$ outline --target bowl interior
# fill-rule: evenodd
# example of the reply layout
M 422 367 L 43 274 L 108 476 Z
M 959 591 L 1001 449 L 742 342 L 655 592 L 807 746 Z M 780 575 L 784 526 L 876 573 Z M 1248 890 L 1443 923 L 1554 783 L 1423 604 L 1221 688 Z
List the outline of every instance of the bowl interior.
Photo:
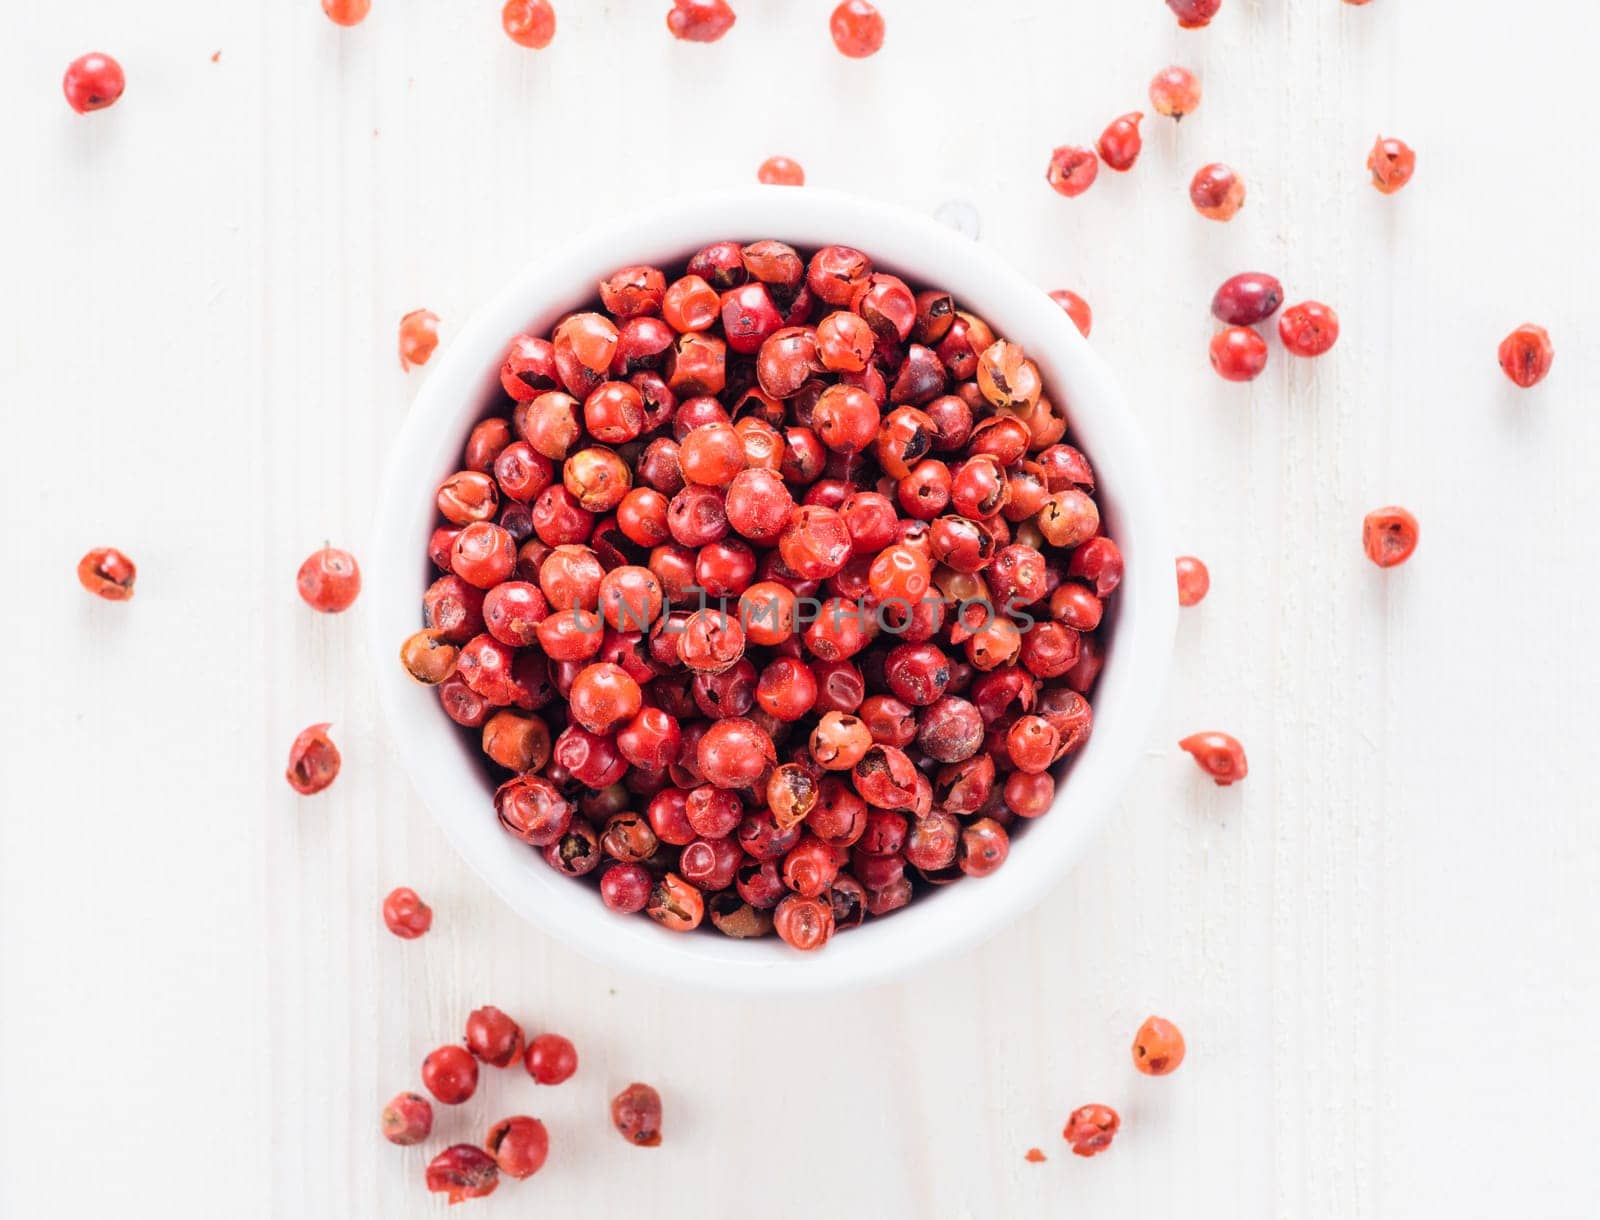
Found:
M 889 978 L 990 935 L 1036 902 L 1070 867 L 1109 812 L 1139 751 L 1164 687 L 1177 613 L 1163 501 L 1141 438 L 1107 369 L 1048 295 L 969 240 L 915 213 L 807 188 L 753 188 L 708 198 L 685 200 L 582 237 L 531 267 L 480 312 L 441 354 L 394 447 L 369 548 L 368 626 L 387 717 L 419 793 L 464 856 L 510 906 L 595 959 L 674 982 L 746 993 L 816 991 Z M 1028 351 L 1042 369 L 1048 393 L 1067 410 L 1070 436 L 1095 466 L 1104 529 L 1123 548 L 1126 578 L 1106 610 L 1106 664 L 1091 696 L 1096 724 L 1047 816 L 1016 828 L 1014 850 L 996 875 L 919 892 L 910 907 L 836 937 L 819 953 L 797 954 L 773 938 L 742 942 L 712 934 L 673 934 L 642 918 L 620 918 L 605 910 L 593 885 L 576 884 L 501 830 L 491 809 L 492 782 L 471 739 L 445 716 L 433 691 L 412 684 L 392 659 L 400 641 L 420 626 L 420 595 L 435 575 L 424 554 L 436 518 L 430 491 L 453 470 L 472 424 L 505 406 L 498 374 L 506 345 L 518 332 L 546 333 L 561 316 L 594 300 L 598 281 L 619 266 L 642 262 L 672 267 L 711 241 L 777 238 L 803 249 L 834 243 L 854 245 L 916 287 L 939 286 Z

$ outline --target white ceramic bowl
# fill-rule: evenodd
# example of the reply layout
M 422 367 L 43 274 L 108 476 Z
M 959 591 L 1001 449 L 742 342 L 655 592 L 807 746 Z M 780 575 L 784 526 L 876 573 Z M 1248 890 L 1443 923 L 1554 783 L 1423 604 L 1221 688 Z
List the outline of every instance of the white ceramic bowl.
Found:
M 526 269 L 442 348 L 393 448 L 365 563 L 366 607 L 380 693 L 396 743 L 419 793 L 463 856 L 512 908 L 593 959 L 671 983 L 750 995 L 814 993 L 889 979 L 976 943 L 1004 928 L 1061 882 L 1113 808 L 1142 746 L 1165 685 L 1177 615 L 1173 563 L 1162 495 L 1142 438 L 1107 368 L 1044 291 L 971 240 L 917 213 L 811 188 L 755 187 L 668 204 L 586 233 Z M 424 549 L 435 522 L 432 488 L 455 469 L 469 428 L 503 397 L 497 378 L 506 345 L 519 332 L 545 333 L 560 316 L 595 299 L 597 282 L 615 268 L 633 263 L 680 264 L 695 250 L 716 240 L 776 238 L 806 249 L 837 242 L 854 246 L 916 286 L 939 286 L 1025 348 L 1042 369 L 1049 395 L 1068 410 L 1070 433 L 1094 464 L 1106 532 L 1122 546 L 1127 572 L 1106 616 L 1112 638 L 1093 698 L 1095 726 L 1048 815 L 1021 827 L 1007 862 L 997 874 L 920 892 L 909 908 L 833 938 L 819 953 L 798 954 L 773 937 L 755 941 L 668 932 L 644 917 L 620 917 L 604 910 L 595 888 L 563 876 L 499 827 L 491 805 L 492 786 L 471 739 L 445 717 L 433 692 L 410 681 L 396 661 L 399 644 L 420 626 L 420 596 L 433 577 Z

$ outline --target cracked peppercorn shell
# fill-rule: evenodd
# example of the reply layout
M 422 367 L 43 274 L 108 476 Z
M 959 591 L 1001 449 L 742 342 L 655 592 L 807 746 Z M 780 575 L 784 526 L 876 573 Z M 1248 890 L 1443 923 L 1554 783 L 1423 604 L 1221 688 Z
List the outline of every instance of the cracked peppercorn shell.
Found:
M 429 1192 L 446 1194 L 448 1202 L 452 1205 L 467 1199 L 484 1197 L 494 1192 L 499 1183 L 499 1169 L 495 1160 L 481 1148 L 468 1144 L 456 1144 L 445 1149 L 430 1161 L 425 1172 L 425 1181 Z
M 1092 1157 L 1108 1148 L 1120 1128 L 1120 1116 L 1112 1107 L 1097 1104 L 1083 1106 L 1072 1112 L 1063 1130 L 1063 1137 L 1069 1144 L 1073 1153 L 1083 1157 Z
M 1192 756 L 1197 766 L 1219 786 L 1228 786 L 1245 778 L 1248 774 L 1247 760 L 1241 743 L 1231 735 L 1216 731 L 1209 731 L 1190 735 L 1179 742 L 1179 747 Z
M 313 795 L 321 792 L 333 783 L 341 767 L 341 754 L 326 733 L 331 724 L 325 722 L 305 728 L 292 743 L 286 777 L 291 787 L 301 795 Z

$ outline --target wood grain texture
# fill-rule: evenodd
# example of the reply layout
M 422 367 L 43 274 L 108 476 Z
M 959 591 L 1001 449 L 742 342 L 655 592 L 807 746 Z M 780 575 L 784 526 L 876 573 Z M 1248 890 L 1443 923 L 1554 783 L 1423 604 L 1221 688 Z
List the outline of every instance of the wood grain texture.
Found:
M 502 37 L 495 1 L 380 0 L 362 28 L 337 30 L 311 0 L 13 5 L 0 55 L 8 150 L 0 343 L 5 543 L 0 609 L 16 663 L 0 727 L 0 1216 L 350 1217 L 437 1215 L 419 1184 L 424 1156 L 376 1137 L 377 1108 L 485 1001 L 579 1042 L 581 1073 L 555 1090 L 506 1073 L 439 1121 L 440 1134 L 472 1139 L 503 1112 L 538 1112 L 554 1132 L 549 1167 L 471 1210 L 484 1217 L 686 1215 L 1294 1217 L 1586 1215 L 1600 1186 L 1589 1144 L 1600 1110 L 1588 1021 L 1600 997 L 1595 892 L 1600 846 L 1581 760 L 1594 754 L 1596 450 L 1590 58 L 1600 27 L 1593 5 L 1232 0 L 1207 32 L 1179 32 L 1159 0 L 883 0 L 889 44 L 874 61 L 844 62 L 826 40 L 827 0 L 735 0 L 740 23 L 714 48 L 669 41 L 660 0 L 557 0 L 561 31 L 549 52 L 526 53 Z M 893 988 L 806 1004 L 738 1004 L 658 989 L 592 966 L 514 918 L 470 876 L 412 795 L 379 725 L 356 618 L 317 618 L 293 594 L 295 566 L 325 540 L 360 548 L 386 449 L 421 378 L 397 367 L 398 318 L 427 305 L 451 333 L 512 271 L 567 230 L 665 192 L 744 182 L 775 151 L 799 158 L 812 182 L 925 208 L 970 203 L 984 242 L 1048 287 L 1073 286 L 1095 305 L 1095 342 L 1119 371 L 1169 482 L 1179 545 L 1211 563 L 1212 596 L 1183 619 L 1168 707 L 1116 824 L 1039 911 L 982 949 Z M 1222 384 L 1204 363 L 1214 285 L 1252 267 L 1340 310 L 1344 335 L 1329 358 L 1273 364 L 1251 387 Z M 1181 127 L 1150 115 L 1142 162 L 1069 202 L 1041 182 L 1052 145 L 1089 141 L 1172 60 L 1201 72 L 1207 97 Z M 656 1154 L 627 1149 L 606 1125 L 605 1099 L 630 1079 L 653 1080 L 667 1097 L 667 1144 Z M 331 718 L 345 770 L 328 794 L 302 802 L 278 778 L 295 731 Z M 130 88 L 115 110 L 80 119 L 60 99 L 61 69 L 90 47 L 121 57 Z M 1419 514 L 1423 544 L 1407 568 L 1379 574 L 1359 550 L 1361 515 L 1393 501 Z M 1495 343 L 1525 319 L 1549 325 L 1560 355 L 1547 385 L 1521 394 L 1495 370 Z M 139 594 L 128 607 L 91 603 L 70 576 L 83 549 L 113 542 L 139 561 Z M 1172 742 L 1215 726 L 1248 743 L 1252 776 L 1228 792 L 1204 784 Z M 1126 1048 L 1150 1011 L 1181 1022 L 1192 1050 L 1175 1078 L 1138 1078 Z M 1220 158 L 1242 171 L 1250 199 L 1232 225 L 1201 220 L 1185 200 L 1192 170 Z M 1077 1162 L 1057 1137 L 1067 1111 L 1091 1099 L 1118 1105 L 1125 1129 L 1109 1156 Z M 1365 151 L 1380 130 L 1419 148 L 1418 179 L 1392 200 L 1364 185 Z M 377 905 L 394 884 L 414 885 L 436 909 L 434 932 L 408 945 L 383 932 Z

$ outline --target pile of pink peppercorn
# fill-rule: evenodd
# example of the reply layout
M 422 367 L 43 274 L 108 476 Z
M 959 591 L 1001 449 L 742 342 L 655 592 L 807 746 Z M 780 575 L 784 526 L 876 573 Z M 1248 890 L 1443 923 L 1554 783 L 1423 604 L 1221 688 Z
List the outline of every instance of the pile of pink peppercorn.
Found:
M 549 335 L 514 338 L 502 369 L 503 407 L 471 430 L 459 469 L 436 489 L 441 519 L 428 551 L 441 573 L 422 598 L 426 627 L 405 643 L 401 659 L 415 679 L 435 685 L 448 716 L 475 733 L 500 780 L 494 803 L 501 825 L 566 875 L 595 877 L 605 906 L 687 932 L 706 922 L 730 937 L 776 935 L 799 950 L 906 905 L 916 890 L 998 870 L 1016 824 L 1050 809 L 1057 767 L 1088 739 L 1104 606 L 1122 578 L 1122 554 L 1102 529 L 1090 460 L 1067 440 L 1067 420 L 1028 355 L 939 288 L 914 289 L 859 250 L 834 244 L 808 253 L 772 240 L 710 245 L 676 268 L 625 267 L 601 282 L 595 307 L 561 318 Z

